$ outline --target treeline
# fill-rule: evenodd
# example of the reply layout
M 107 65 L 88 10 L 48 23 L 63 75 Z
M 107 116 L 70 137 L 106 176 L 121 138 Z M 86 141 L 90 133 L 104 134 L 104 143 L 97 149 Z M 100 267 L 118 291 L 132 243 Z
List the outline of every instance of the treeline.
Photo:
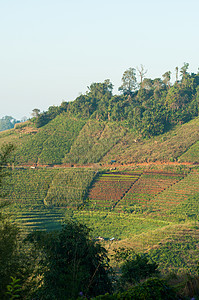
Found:
M 19 120 L 17 120 L 11 116 L 5 116 L 1 118 L 0 121 L 0 132 L 6 130 L 14 128 L 15 124 L 26 121 L 26 120 L 25 116 L 21 121 Z
M 142 65 L 138 72 L 140 79 L 139 85 L 136 75 L 136 69 L 130 68 L 124 72 L 122 79 L 122 85 L 119 87 L 120 95 L 113 95 L 113 85 L 108 78 L 102 83 L 92 83 L 85 94 L 78 97 L 72 102 L 64 102 L 59 106 L 53 106 L 49 107 L 48 111 L 41 113 L 38 110 L 34 120 L 37 127 L 41 127 L 63 112 L 67 112 L 68 115 L 87 119 L 95 119 L 105 121 L 116 121 L 121 122 L 126 126 L 135 131 L 143 137 L 149 137 L 161 134 L 165 132 L 177 124 L 183 124 L 198 116 L 199 92 L 199 73 L 188 73 L 189 64 L 185 62 L 181 69 L 176 68 L 176 79 L 174 84 L 171 83 L 171 72 L 169 71 L 163 74 L 161 78 L 150 79 L 143 76 L 147 73 Z

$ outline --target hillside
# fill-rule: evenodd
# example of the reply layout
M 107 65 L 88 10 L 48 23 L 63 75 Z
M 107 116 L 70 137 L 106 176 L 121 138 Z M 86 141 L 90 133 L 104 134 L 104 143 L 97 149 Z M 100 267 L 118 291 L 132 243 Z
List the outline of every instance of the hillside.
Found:
M 107 240 L 106 244 L 111 254 L 112 248 L 123 247 L 132 247 L 137 251 L 146 252 L 152 260 L 159 261 L 161 270 L 167 273 L 171 270 L 180 273 L 186 272 L 196 273 L 196 264 L 199 258 L 198 250 L 199 232 L 198 222 L 199 208 L 199 167 L 191 165 L 149 165 L 143 166 L 138 165 L 129 167 L 121 166 L 113 171 L 105 169 L 94 170 L 93 168 L 42 168 L 34 169 L 26 168 L 13 170 L 11 178 L 7 178 L 7 186 L 6 190 L 8 194 L 6 199 L 12 201 L 11 205 L 7 207 L 7 211 L 11 212 L 14 220 L 20 223 L 23 229 L 27 232 L 34 229 L 45 230 L 60 228 L 63 218 L 71 218 L 85 223 L 93 228 L 93 237 L 100 236 Z M 115 237 L 114 241 L 110 242 L 111 237 Z
M 167 274 L 171 271 L 196 274 L 196 265 L 199 258 L 198 247 L 199 225 L 198 221 L 199 211 L 199 118 L 198 114 L 199 84 L 199 74 L 189 74 L 184 67 L 181 80 L 171 85 L 168 78 L 163 80 L 156 78 L 155 80 L 147 79 L 135 90 L 128 90 L 126 85 L 122 85 L 122 95 L 112 95 L 113 87 L 109 80 L 91 85 L 85 95 L 81 95 L 72 102 L 64 102 L 58 107 L 52 106 L 46 111 L 23 123 L 16 124 L 14 128 L 0 133 L 0 147 L 5 143 L 13 143 L 15 146 L 10 177 L 7 177 L 3 192 L 10 204 L 5 210 L 12 215 L 13 220 L 19 223 L 25 234 L 33 230 L 52 230 L 61 227 L 63 220 L 67 218 L 85 223 L 93 229 L 92 234 L 93 238 L 102 237 L 106 247 L 111 254 L 114 248 L 129 246 L 139 252 L 145 252 L 151 259 L 160 263 L 160 269 Z
M 5 142 L 12 142 L 16 144 L 15 159 L 15 164 L 22 165 L 36 164 L 40 165 L 65 164 L 76 164 L 81 165 L 99 163 L 104 165 L 116 160 L 120 164 L 125 164 L 147 162 L 183 162 L 198 163 L 199 121 L 199 73 L 188 73 L 189 64 L 185 63 L 180 70 L 181 78 L 171 85 L 170 72 L 166 72 L 161 78 L 144 78 L 142 84 L 137 84 L 137 80 L 131 68 L 125 71 L 122 78 L 122 85 L 119 89 L 121 94 L 113 95 L 113 84 L 108 79 L 101 83 L 93 83 L 88 87 L 88 91 L 70 102 L 62 102 L 60 106 L 50 106 L 47 111 L 40 113 L 40 109 L 33 109 L 33 119 L 23 123 L 15 124 L 15 128 L 0 133 L 0 145 Z
M 115 160 L 120 164 L 124 164 L 148 162 L 175 162 L 173 161 L 195 163 L 199 163 L 199 150 L 198 146 L 199 138 L 199 117 L 195 118 L 187 123 L 181 125 L 177 125 L 169 131 L 161 135 L 150 138 L 142 138 L 119 122 L 114 122 L 80 119 L 69 117 L 64 113 L 62 113 L 43 127 L 39 128 L 35 128 L 33 123 L 29 122 L 17 126 L 13 129 L 0 133 L 0 146 L 5 142 L 11 142 L 16 145 L 15 160 L 15 165 L 30 165 L 35 164 L 44 165 L 68 163 L 69 164 L 88 164 L 93 163 L 110 164 L 111 160 Z

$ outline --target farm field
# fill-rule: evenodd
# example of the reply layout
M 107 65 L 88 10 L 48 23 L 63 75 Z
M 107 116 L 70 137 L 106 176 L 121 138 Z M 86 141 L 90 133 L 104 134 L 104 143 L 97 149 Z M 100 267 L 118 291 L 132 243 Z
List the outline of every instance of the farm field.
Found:
M 132 186 L 138 179 L 140 176 L 139 172 L 138 174 L 134 173 L 130 174 L 126 173 L 104 173 L 95 180 L 93 185 L 91 188 L 88 196 L 90 200 L 90 204 L 93 209 L 110 210 L 114 209 L 114 208 L 117 204 L 124 196 Z
M 177 174 L 173 173 L 161 173 L 159 174 L 155 172 L 147 172 L 149 173 L 144 173 L 140 176 L 139 180 L 135 182 L 135 183 L 124 197 L 118 203 L 115 208 L 118 211 L 126 211 L 132 213 L 142 212 L 150 210 L 150 200 L 155 196 L 162 193 L 163 191 L 167 189 L 181 179 L 182 179 L 182 175 Z
M 4 210 L 12 215 L 13 220 L 19 223 L 24 232 L 29 232 L 33 230 L 51 230 L 59 228 L 64 219 L 73 219 L 84 223 L 93 229 L 92 234 L 94 238 L 100 236 L 105 239 L 105 245 L 111 252 L 114 247 L 132 247 L 135 251 L 148 253 L 152 260 L 160 260 L 162 271 L 167 272 L 173 270 L 181 272 L 186 267 L 188 271 L 195 272 L 195 263 L 199 258 L 198 243 L 199 227 L 198 223 L 199 209 L 199 166 L 156 166 L 137 166 L 126 169 L 122 165 L 120 169 L 114 170 L 87 168 L 43 168 L 33 169 L 29 168 L 15 169 L 10 177 L 6 179 L 7 186 L 4 190 L 7 194 L 6 199 L 12 203 Z M 175 256 L 180 256 L 176 253 L 181 253 L 180 258 L 175 262 Z M 113 243 L 109 240 L 114 237 Z M 169 255 L 170 250 L 173 254 Z
M 151 162 L 173 162 L 177 161 L 182 162 L 198 163 L 199 116 L 185 124 L 177 125 L 164 134 L 147 139 L 143 139 L 134 132 L 126 127 L 124 123 L 112 122 L 90 119 L 83 119 L 70 116 L 65 113 L 62 113 L 45 125 L 36 129 L 34 122 L 29 121 L 17 124 L 15 128 L 0 133 L 0 146 L 6 142 L 11 142 L 16 145 L 14 156 L 15 158 L 15 164 L 25 165 L 38 164 L 42 165 L 53 164 L 61 164 L 63 163 L 83 165 L 93 163 L 99 163 L 102 167 L 108 164 L 110 164 L 111 160 L 116 160 L 118 164 L 144 163 Z
M 118 163 L 130 164 L 130 163 L 153 162 L 161 161 L 160 162 L 178 161 L 178 159 L 183 162 L 198 162 L 199 156 L 198 148 L 199 132 L 199 117 L 198 117 L 185 124 L 174 127 L 172 130 L 161 135 L 148 139 L 143 140 L 138 138 L 137 136 L 130 132 L 128 132 L 122 137 L 120 141 L 111 148 L 101 160 L 101 163 L 105 164 L 113 159 L 116 159 Z

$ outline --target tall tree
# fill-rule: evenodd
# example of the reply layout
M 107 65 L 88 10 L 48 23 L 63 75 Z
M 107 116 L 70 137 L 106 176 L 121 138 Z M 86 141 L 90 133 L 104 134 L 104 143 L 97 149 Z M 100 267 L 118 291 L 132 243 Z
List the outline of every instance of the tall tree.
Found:
M 145 70 L 144 66 L 141 64 L 139 68 L 138 66 L 137 69 L 140 79 L 140 87 L 142 88 L 144 76 L 145 76 L 148 70 Z
M 188 77 L 188 72 L 187 72 L 189 67 L 189 63 L 185 63 L 184 61 L 184 65 L 181 67 L 180 72 L 182 80 L 182 84 L 185 85 L 186 85 L 187 75 Z
M 37 118 L 39 115 L 40 111 L 41 110 L 36 108 L 32 110 L 32 116 Z
M 118 90 L 123 92 L 125 94 L 131 95 L 133 91 L 135 91 L 137 87 L 137 83 L 136 72 L 135 68 L 130 68 L 124 72 L 123 75 L 122 80 L 122 84 L 119 88 Z
M 40 233 L 36 232 L 31 235 L 29 239 L 41 249 L 40 262 L 43 266 L 41 273 L 43 280 L 43 284 L 40 284 L 37 295 L 39 299 L 77 299 L 80 292 L 85 296 L 91 297 L 102 294 L 111 290 L 111 283 L 108 276 L 109 270 L 108 260 L 105 249 L 100 244 L 95 242 L 90 236 L 90 230 L 85 225 L 72 221 L 68 221 L 63 227 L 61 231 L 55 231 L 51 233 Z
M 178 76 L 179 68 L 177 67 L 175 68 L 176 74 L 176 82 L 178 82 Z
M 180 71 L 182 78 L 185 76 L 185 73 L 186 75 L 189 67 L 189 63 L 185 63 L 184 61 L 184 65 L 181 67 Z
M 165 72 L 162 76 L 163 78 L 163 82 L 169 89 L 170 87 L 171 73 L 171 71 L 169 71 Z

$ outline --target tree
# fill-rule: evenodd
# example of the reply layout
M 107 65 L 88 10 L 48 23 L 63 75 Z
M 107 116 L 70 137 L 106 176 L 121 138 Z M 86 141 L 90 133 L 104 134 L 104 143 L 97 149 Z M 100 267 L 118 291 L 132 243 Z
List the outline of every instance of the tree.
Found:
M 118 90 L 124 92 L 122 93 L 130 95 L 136 90 L 137 86 L 136 71 L 134 68 L 130 68 L 123 73 L 122 81 L 122 85 L 120 86 Z
M 79 293 L 81 292 L 87 297 L 99 295 L 111 290 L 111 283 L 108 276 L 109 270 L 108 260 L 105 248 L 102 247 L 101 244 L 95 242 L 90 236 L 90 230 L 85 225 L 72 221 L 68 221 L 63 227 L 61 231 L 56 231 L 49 233 L 44 232 L 42 233 L 36 232 L 30 235 L 29 240 L 36 244 L 41 251 L 41 259 L 40 264 L 43 266 L 40 273 L 43 278 L 42 286 L 41 284 L 36 295 L 42 299 L 77 299 Z
M 32 116 L 37 118 L 38 117 L 40 113 L 40 109 L 35 108 L 35 109 L 32 110 Z
M 168 71 L 166 72 L 162 75 L 163 79 L 163 82 L 169 89 L 170 87 L 171 73 L 172 72 Z
M 19 260 L 18 251 L 18 241 L 19 231 L 18 227 L 10 222 L 9 221 L 1 212 L 0 214 L 0 279 L 1 277 L 0 284 L 0 299 L 7 299 L 6 295 L 5 294 L 6 290 L 6 286 L 10 283 L 10 277 L 13 276 L 18 275 Z
M 159 274 L 159 271 L 157 270 L 158 266 L 154 261 L 154 263 L 150 263 L 147 257 L 143 254 L 142 255 L 136 254 L 134 258 L 127 259 L 123 264 L 121 268 L 122 273 L 121 278 L 121 282 L 124 284 L 132 284 L 138 282 L 139 282 L 143 279 Z
M 151 90 L 153 87 L 153 83 L 152 79 L 148 78 L 144 78 L 142 85 L 143 88 L 147 90 Z
M 17 237 L 18 239 L 19 230 L 17 226 L 9 221 L 7 217 L 2 213 L 2 209 L 7 203 L 1 201 L 0 204 L 0 279 L 1 277 L 0 284 L 0 299 L 6 299 L 6 287 L 10 282 L 10 275 L 14 276 L 16 274 L 18 267 L 17 250 L 18 242 Z M 4 144 L 0 150 L 0 189 L 4 183 L 5 176 L 8 176 L 9 172 L 6 167 L 11 157 L 12 152 L 15 147 L 11 144 Z M 1 199 L 3 196 L 1 192 Z
M 180 72 L 182 79 L 182 84 L 185 85 L 186 85 L 186 82 L 188 78 L 188 72 L 187 72 L 189 67 L 189 63 L 185 63 L 184 61 L 184 65 L 181 67 Z
M 142 89 L 143 85 L 142 87 L 144 77 L 146 74 L 148 70 L 145 70 L 144 66 L 141 64 L 139 69 L 137 66 L 137 70 L 139 74 L 140 78 L 140 86 Z
M 178 74 L 179 68 L 177 67 L 175 68 L 176 74 L 176 82 L 178 82 Z
M 182 79 L 183 79 L 183 78 L 187 73 L 187 71 L 189 67 L 189 63 L 185 63 L 184 61 L 184 65 L 181 67 L 180 71 Z
M 0 120 L 0 131 L 8 130 L 9 129 L 14 128 L 14 126 L 15 124 L 21 122 L 15 119 L 11 116 L 5 116 L 1 119 Z

